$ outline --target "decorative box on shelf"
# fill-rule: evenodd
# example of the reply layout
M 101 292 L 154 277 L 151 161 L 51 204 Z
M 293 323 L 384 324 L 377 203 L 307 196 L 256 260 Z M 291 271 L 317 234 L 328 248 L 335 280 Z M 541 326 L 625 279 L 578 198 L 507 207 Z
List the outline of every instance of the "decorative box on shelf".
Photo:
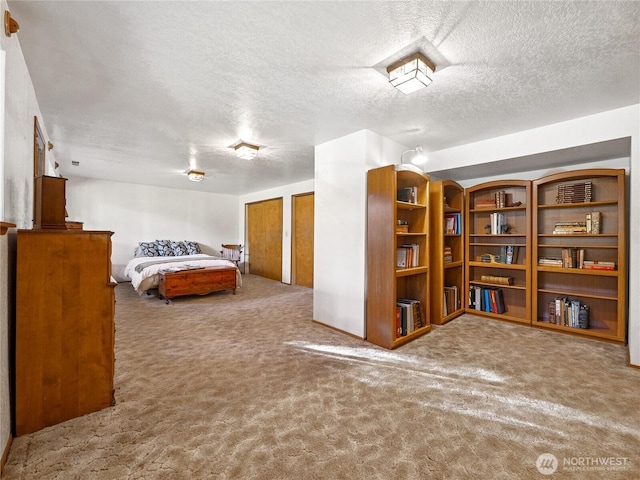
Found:
M 396 225 L 396 233 L 408 233 L 409 229 L 409 226 L 407 225 Z

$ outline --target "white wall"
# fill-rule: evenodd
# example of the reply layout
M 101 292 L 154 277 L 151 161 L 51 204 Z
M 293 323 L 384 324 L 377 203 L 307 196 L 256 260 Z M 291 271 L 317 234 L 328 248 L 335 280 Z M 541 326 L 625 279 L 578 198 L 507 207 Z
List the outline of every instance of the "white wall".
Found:
M 545 176 L 557 173 L 586 169 L 602 168 L 625 169 L 628 176 L 629 175 L 630 165 L 630 160 L 629 157 L 619 158 L 590 162 L 570 164 L 559 167 L 548 168 L 519 172 L 516 174 L 507 173 L 500 175 L 463 180 L 457 181 L 460 185 L 466 188 L 490 181 L 515 179 L 522 180 L 534 180 L 539 179 Z
M 15 224 L 20 228 L 31 228 L 33 212 L 33 146 L 34 116 L 38 116 L 41 129 L 47 142 L 46 126 L 42 120 L 35 93 L 20 46 L 17 34 L 7 38 L 2 31 L 0 35 L 0 56 L 5 62 L 0 61 L 0 130 L 2 137 L 0 144 L 0 196 L 0 220 Z M 0 324 L 0 454 L 5 450 L 10 438 L 10 426 L 9 371 L 8 344 L 11 340 L 10 319 L 13 315 L 15 294 L 12 280 L 13 276 L 15 252 L 15 230 L 11 229 L 1 240 L 0 259 Z M 5 0 L 0 0 L 0 14 L 9 9 Z
M 362 338 L 366 337 L 366 207 L 367 203 L 366 172 L 371 168 L 397 163 L 405 147 L 366 129 L 315 147 L 315 181 L 314 296 L 313 319 L 319 322 Z
M 161 239 L 198 241 L 206 253 L 219 255 L 221 243 L 234 243 L 237 237 L 239 219 L 238 214 L 238 196 L 226 195 L 90 179 L 79 177 L 69 177 L 66 195 L 69 220 L 82 221 L 85 230 L 109 230 L 114 232 L 112 239 L 112 272 L 117 281 L 124 280 L 122 272 L 140 241 L 150 241 Z
M 246 245 L 246 221 L 245 217 L 246 211 L 246 204 L 283 197 L 283 206 L 282 261 L 282 283 L 291 284 L 291 259 L 292 247 L 291 242 L 292 220 L 292 196 L 305 193 L 309 193 L 314 191 L 314 180 L 309 180 L 271 189 L 240 196 L 239 201 L 239 214 L 240 220 L 237 236 L 237 241 L 228 243 L 236 243 L 244 245 L 243 255 L 249 260 L 250 253 L 249 250 L 250 246 Z
M 628 160 L 630 177 L 629 222 L 629 292 L 637 292 L 640 288 L 640 163 L 640 105 L 631 106 L 496 138 L 429 153 L 429 163 L 435 170 L 446 167 L 447 169 L 477 165 L 488 162 L 520 157 L 627 137 L 631 137 L 631 154 Z M 640 295 L 630 294 L 629 301 L 628 330 L 630 361 L 632 365 L 640 366 Z

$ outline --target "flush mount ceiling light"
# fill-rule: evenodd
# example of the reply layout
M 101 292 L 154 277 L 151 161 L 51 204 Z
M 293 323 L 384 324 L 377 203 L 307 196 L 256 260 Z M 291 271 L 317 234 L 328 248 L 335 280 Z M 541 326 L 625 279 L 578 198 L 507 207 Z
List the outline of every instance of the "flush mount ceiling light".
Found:
M 205 176 L 204 172 L 192 169 L 187 172 L 187 176 L 190 181 L 199 182 L 203 180 Z
M 235 146 L 236 155 L 242 159 L 250 160 L 256 157 L 258 153 L 259 147 L 257 146 L 246 143 L 243 142 Z
M 433 75 L 435 71 L 435 66 L 429 59 L 419 52 L 417 52 L 387 67 L 387 71 L 389 75 L 389 82 L 404 94 L 409 94 L 427 86 L 431 83 Z

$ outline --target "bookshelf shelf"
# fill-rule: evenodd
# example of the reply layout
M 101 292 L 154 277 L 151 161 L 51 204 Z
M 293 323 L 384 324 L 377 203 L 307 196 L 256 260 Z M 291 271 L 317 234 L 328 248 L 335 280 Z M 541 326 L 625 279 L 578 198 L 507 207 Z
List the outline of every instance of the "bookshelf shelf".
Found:
M 531 269 L 529 260 L 531 248 L 531 182 L 524 180 L 507 180 L 483 183 L 466 189 L 465 210 L 465 294 L 468 300 L 466 307 L 467 312 L 490 318 L 531 325 Z M 494 307 L 488 307 L 483 298 L 485 291 L 498 290 L 494 293 L 503 297 L 504 311 L 497 314 Z M 513 277 L 513 285 L 506 285 L 484 282 L 481 279 L 483 275 L 492 275 Z M 504 253 L 513 246 L 513 264 L 502 260 L 512 257 Z M 482 262 L 480 257 L 495 257 L 499 262 Z
M 397 269 L 396 272 L 396 276 L 399 277 L 412 276 L 412 275 L 428 273 L 428 267 L 412 267 L 410 268 Z
M 619 202 L 616 201 L 594 201 L 590 202 L 586 202 L 568 203 L 561 204 L 557 203 L 545 205 L 539 205 L 537 210 L 552 209 L 559 209 L 568 208 L 572 209 L 581 208 L 587 208 L 591 209 L 594 207 L 602 206 L 615 205 Z
M 526 290 L 526 286 L 524 285 L 517 285 L 519 284 L 511 285 L 507 285 L 477 281 L 469 281 L 470 285 L 480 285 L 490 287 L 496 287 L 508 289 L 525 290 Z
M 561 296 L 578 296 L 586 298 L 591 298 L 604 300 L 617 301 L 617 297 L 609 295 L 600 295 L 575 291 L 567 289 L 563 290 L 556 289 L 552 290 L 543 289 L 539 289 L 538 292 L 543 293 L 548 293 Z
M 492 263 L 479 262 L 475 261 L 471 261 L 467 263 L 471 267 L 477 267 L 499 269 L 516 270 L 520 270 L 527 271 L 527 265 L 519 264 Z
M 533 182 L 533 199 L 532 280 L 533 288 L 532 308 L 533 326 L 620 343 L 625 342 L 626 328 L 626 278 L 625 171 L 621 169 L 587 169 L 549 175 Z M 556 267 L 538 265 L 538 258 L 562 258 L 579 268 Z M 588 308 L 588 328 L 576 328 L 576 313 Z M 580 268 L 582 261 L 613 265 L 614 270 Z M 551 232 L 562 229 L 557 225 L 573 225 L 578 232 L 555 234 Z M 567 190 L 578 201 L 571 203 L 557 203 Z M 597 227 L 592 223 L 594 219 L 599 219 Z M 573 309 L 566 307 L 573 304 Z
M 464 266 L 464 262 L 462 261 L 455 261 L 453 262 L 444 262 L 443 267 L 444 269 L 455 268 L 459 268 Z
M 394 164 L 369 170 L 367 174 L 367 321 L 366 333 L 368 342 L 390 349 L 396 348 L 428 332 L 431 328 L 430 321 L 429 282 L 430 270 L 428 213 L 429 209 L 429 176 L 412 171 L 397 169 Z M 399 308 L 398 299 L 408 299 L 419 302 L 409 308 Z M 406 254 L 406 264 L 416 265 L 408 268 L 398 268 L 399 256 L 402 252 Z M 403 321 L 401 313 L 410 311 L 410 316 L 419 317 L 420 321 Z M 413 199 L 416 203 L 398 200 L 399 195 Z M 397 225 L 403 225 L 407 232 L 396 232 Z
M 464 188 L 456 182 L 451 180 L 443 180 L 430 183 L 429 195 L 430 199 L 430 207 L 429 218 L 430 224 L 431 298 L 433 299 L 431 311 L 431 323 L 442 325 L 464 313 L 464 213 Z M 445 256 L 452 261 L 446 261 Z

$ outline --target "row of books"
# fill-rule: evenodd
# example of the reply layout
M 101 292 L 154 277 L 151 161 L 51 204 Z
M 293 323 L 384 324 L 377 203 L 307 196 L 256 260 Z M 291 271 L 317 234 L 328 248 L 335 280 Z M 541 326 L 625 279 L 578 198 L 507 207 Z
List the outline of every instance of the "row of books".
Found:
M 413 186 L 409 187 L 404 187 L 397 190 L 397 200 L 400 201 L 410 203 L 417 203 L 417 197 L 418 191 L 417 186 Z
M 506 306 L 504 300 L 503 290 L 499 288 L 492 288 L 477 286 L 471 286 L 469 293 L 469 308 L 485 312 L 501 314 L 506 312 Z
M 452 313 L 461 308 L 458 290 L 458 286 L 444 286 L 444 292 L 443 315 L 445 316 Z
M 396 268 L 410 268 L 419 266 L 419 244 L 404 244 L 396 249 Z
M 548 308 L 549 323 L 571 327 L 585 329 L 589 328 L 589 306 L 580 302 L 579 300 L 573 300 L 568 297 L 557 297 L 556 299 L 549 301 Z
M 444 215 L 444 233 L 451 235 L 460 235 L 462 232 L 462 219 L 460 213 L 450 213 Z
M 445 245 L 443 254 L 444 256 L 444 263 L 449 263 L 453 262 L 453 258 L 452 249 L 450 246 L 446 246 Z
M 479 198 L 475 200 L 475 209 L 482 209 L 503 208 L 511 206 L 521 205 L 521 202 L 517 202 L 510 206 L 509 199 L 511 194 L 507 194 L 504 190 L 494 193 L 493 198 Z
M 595 211 L 585 214 L 585 221 L 561 222 L 555 223 L 554 227 L 553 234 L 601 234 L 601 223 L 602 217 L 601 212 Z
M 559 204 L 572 203 L 585 203 L 593 201 L 592 190 L 592 181 L 586 181 L 588 182 L 583 182 L 571 184 L 566 184 L 558 185 L 556 202 Z
M 562 262 L 562 266 L 565 268 L 582 268 L 584 260 L 584 249 L 580 248 L 575 248 L 564 248 L 561 250 Z
M 562 250 L 562 258 L 539 257 L 538 261 L 539 266 L 563 268 L 573 268 L 589 270 L 608 270 L 612 271 L 616 270 L 616 263 L 611 261 L 591 260 L 584 260 L 584 249 L 574 248 L 566 248 Z
M 412 332 L 427 325 L 426 322 L 421 302 L 416 299 L 399 298 L 396 302 L 396 338 L 407 335 Z
M 509 226 L 503 213 L 495 212 L 490 214 L 490 234 L 494 235 L 507 233 L 509 229 Z

